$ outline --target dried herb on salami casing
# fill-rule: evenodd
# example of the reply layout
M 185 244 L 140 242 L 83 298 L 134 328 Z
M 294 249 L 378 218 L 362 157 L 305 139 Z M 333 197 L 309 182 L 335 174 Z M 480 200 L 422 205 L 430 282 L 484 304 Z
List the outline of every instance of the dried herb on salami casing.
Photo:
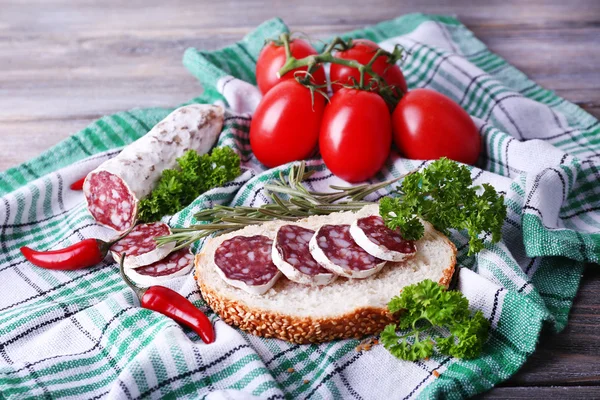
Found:
M 138 219 L 143 222 L 154 222 L 166 215 L 172 215 L 186 207 L 201 194 L 213 188 L 218 187 L 235 178 L 241 173 L 239 156 L 229 147 L 214 148 L 210 154 L 200 155 L 193 150 L 189 150 L 181 157 L 177 159 L 179 169 L 165 169 L 156 187 L 147 198 L 140 201 Z

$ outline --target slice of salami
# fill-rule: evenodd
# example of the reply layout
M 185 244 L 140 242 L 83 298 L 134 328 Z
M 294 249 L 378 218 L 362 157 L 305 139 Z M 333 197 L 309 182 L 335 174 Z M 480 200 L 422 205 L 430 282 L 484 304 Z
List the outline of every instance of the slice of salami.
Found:
M 369 254 L 354 242 L 350 234 L 350 225 L 322 225 L 317 231 L 311 240 L 309 246 L 311 254 L 318 263 L 325 268 L 339 275 L 350 278 L 365 278 L 378 272 L 385 265 L 385 261 L 375 257 Z
M 169 255 L 175 246 L 174 242 L 158 247 L 155 238 L 157 237 L 169 235 L 171 231 L 168 225 L 161 222 L 137 225 L 127 236 L 116 243 L 110 248 L 112 256 L 115 261 L 119 262 L 124 253 L 127 255 L 124 263 L 124 268 L 136 268 L 148 265 L 161 260 Z
M 164 170 L 175 167 L 177 163 L 176 159 L 184 154 L 187 150 L 192 149 L 201 154 L 207 153 L 216 142 L 223 124 L 223 109 L 217 106 L 202 104 L 193 104 L 176 109 L 145 135 L 125 148 L 115 157 L 103 163 L 85 178 L 83 189 L 90 213 L 100 224 L 108 226 L 120 232 L 127 230 L 135 223 L 139 201 L 150 193 L 154 188 Z
M 302 284 L 326 285 L 334 281 L 337 277 L 337 275 L 322 267 L 311 255 L 309 249 L 309 243 L 315 232 L 297 225 L 283 225 L 278 229 L 272 249 L 272 256 L 273 262 L 282 273 L 290 280 Z
M 353 222 L 350 228 L 350 233 L 355 242 L 368 253 L 373 256 L 384 260 L 398 262 L 412 256 L 416 253 L 416 246 L 414 241 L 407 240 L 402 237 L 399 232 L 394 231 L 386 227 L 382 218 L 376 215 L 360 218 Z
M 272 240 L 265 236 L 259 235 L 255 236 L 236 236 L 222 242 L 215 252 L 214 259 L 217 273 L 228 283 L 252 294 L 263 294 L 272 287 L 282 274 L 273 263 L 271 256 Z
M 125 272 L 132 281 L 141 287 L 149 287 L 172 279 L 176 277 L 185 275 L 189 273 L 193 267 L 194 257 L 188 248 L 184 248 L 170 254 L 165 258 L 152 264 L 134 269 L 125 270 Z

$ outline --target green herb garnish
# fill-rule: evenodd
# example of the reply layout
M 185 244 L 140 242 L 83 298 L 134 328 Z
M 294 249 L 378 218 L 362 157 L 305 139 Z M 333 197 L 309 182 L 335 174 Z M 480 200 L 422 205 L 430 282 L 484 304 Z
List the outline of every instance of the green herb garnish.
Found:
M 399 323 L 387 325 L 380 336 L 381 341 L 385 348 L 394 356 L 404 360 L 413 361 L 429 357 L 433 354 L 435 349 L 442 354 L 458 358 L 471 359 L 479 355 L 488 337 L 490 323 L 479 310 L 472 315 L 468 308 L 468 301 L 459 291 L 447 290 L 441 285 L 428 279 L 405 287 L 400 295 L 392 298 L 387 307 L 391 313 L 402 312 Z M 449 331 L 449 335 L 445 336 L 440 334 L 439 328 Z M 409 331 L 401 336 L 396 332 L 397 329 Z
M 172 215 L 186 207 L 201 194 L 212 188 L 218 187 L 240 175 L 240 157 L 229 147 L 214 148 L 210 154 L 200 155 L 195 150 L 188 150 L 177 161 L 179 169 L 167 169 L 163 171 L 156 188 L 145 198 L 140 201 L 138 218 L 143 222 L 151 222 L 160 220 L 164 215 Z
M 280 171 L 279 179 L 265 185 L 265 192 L 274 202 L 255 207 L 241 206 L 234 207 L 217 205 L 211 209 L 203 210 L 195 216 L 197 220 L 205 222 L 184 228 L 174 229 L 172 235 L 156 239 L 161 244 L 176 242 L 178 246 L 186 246 L 209 235 L 234 231 L 249 225 L 271 220 L 295 220 L 312 215 L 325 215 L 340 211 L 355 211 L 374 202 L 366 201 L 365 197 L 402 179 L 402 184 L 394 193 L 397 197 L 386 197 L 380 200 L 380 214 L 390 229 L 399 229 L 405 238 L 415 240 L 423 236 L 424 228 L 419 218 L 429 221 L 439 230 L 447 234 L 450 228 L 467 229 L 470 236 L 469 254 L 475 254 L 483 248 L 483 241 L 478 235 L 491 232 L 494 243 L 500 239 L 502 226 L 507 212 L 502 197 L 491 185 L 483 184 L 483 194 L 477 194 L 478 187 L 473 186 L 468 168 L 443 158 L 432 163 L 421 171 L 414 170 L 405 175 L 383 182 L 346 187 L 330 186 L 331 191 L 325 192 L 308 191 L 301 182 L 312 173 L 306 171 L 304 162 L 292 167 L 287 175 Z
M 501 237 L 501 229 L 507 212 L 503 199 L 490 184 L 484 184 L 479 187 L 473 186 L 469 168 L 445 158 L 440 158 L 421 171 L 410 174 L 404 178 L 398 191 L 398 197 L 386 197 L 380 200 L 380 213 L 389 229 L 398 229 L 407 240 L 418 240 L 424 235 L 424 228 L 420 219 L 428 221 L 438 230 L 447 235 L 450 227 L 458 230 L 466 229 L 469 235 L 469 255 L 476 253 L 483 249 L 482 234 L 491 234 L 492 242 L 498 242 Z

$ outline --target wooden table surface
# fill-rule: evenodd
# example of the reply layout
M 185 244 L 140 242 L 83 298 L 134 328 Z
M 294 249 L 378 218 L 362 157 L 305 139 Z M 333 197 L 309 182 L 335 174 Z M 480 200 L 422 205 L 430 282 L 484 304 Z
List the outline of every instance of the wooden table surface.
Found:
M 369 25 L 409 12 L 454 14 L 492 49 L 540 84 L 600 117 L 600 1 L 527 1 L 503 0 L 497 1 L 391 0 L 330 2 L 323 0 L 282 1 L 230 0 L 223 1 L 91 0 L 0 0 L 0 171 L 33 157 L 103 115 L 134 107 L 173 106 L 199 94 L 202 87 L 181 65 L 181 56 L 187 47 L 214 49 L 237 40 L 264 20 L 276 16 L 282 17 L 294 31 L 302 31 L 316 38 Z M 544 335 L 535 354 L 512 379 L 482 397 L 489 398 L 600 398 L 600 268 L 588 266 L 566 330 L 558 335 Z

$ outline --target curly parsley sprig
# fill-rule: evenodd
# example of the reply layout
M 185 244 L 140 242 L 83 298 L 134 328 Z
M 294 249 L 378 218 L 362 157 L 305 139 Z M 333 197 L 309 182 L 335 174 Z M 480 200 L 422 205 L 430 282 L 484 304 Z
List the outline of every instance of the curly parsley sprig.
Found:
M 210 189 L 221 186 L 237 177 L 241 173 L 239 156 L 229 147 L 219 147 L 212 150 L 210 154 L 199 155 L 195 150 L 187 150 L 177 161 L 179 168 L 164 170 L 156 187 L 147 197 L 141 200 L 139 207 L 139 219 L 143 222 L 159 221 L 164 215 L 172 215 L 186 207 L 201 194 Z
M 502 197 L 490 184 L 484 184 L 479 187 L 473 185 L 469 169 L 465 166 L 445 158 L 442 158 L 433 162 L 426 168 L 405 177 L 397 191 L 399 197 L 386 197 L 380 200 L 380 214 L 390 229 L 398 229 L 406 239 L 417 240 L 423 236 L 424 228 L 420 219 L 428 221 L 438 230 L 447 235 L 450 228 L 459 230 L 466 229 L 469 235 L 469 255 L 476 253 L 483 249 L 483 241 L 480 235 L 491 234 L 492 243 L 501 239 L 501 230 L 507 211 Z
M 439 284 L 428 279 L 418 283 L 405 287 L 400 295 L 393 298 L 388 304 L 388 308 L 391 313 L 402 312 L 399 324 L 388 324 L 380 336 L 381 342 L 390 353 L 396 357 L 404 360 L 413 361 L 429 357 L 437 350 L 439 353 L 459 358 L 472 359 L 479 355 L 488 337 L 489 329 L 489 322 L 479 310 L 472 315 L 468 308 L 468 301 L 460 292 L 448 290 Z M 439 328 L 449 331 L 449 336 L 442 336 L 439 332 Z M 398 329 L 409 332 L 402 335 L 397 334 Z

